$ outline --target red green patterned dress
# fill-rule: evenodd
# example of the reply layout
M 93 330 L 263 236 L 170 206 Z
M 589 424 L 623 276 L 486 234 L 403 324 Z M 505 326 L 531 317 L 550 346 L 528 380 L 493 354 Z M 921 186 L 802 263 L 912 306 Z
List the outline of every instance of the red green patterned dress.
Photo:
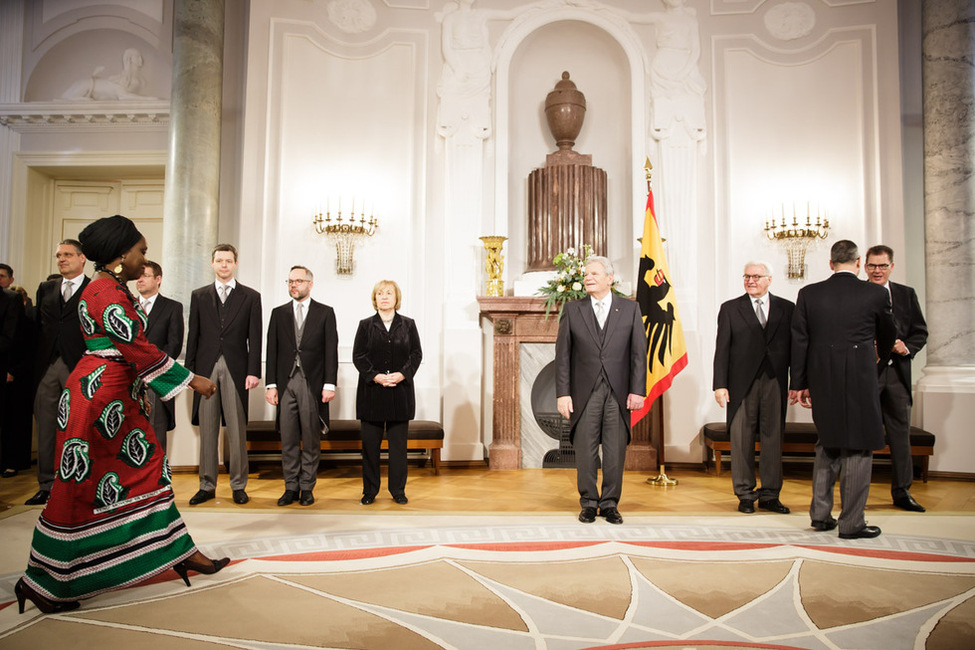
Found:
M 58 406 L 56 476 L 49 500 L 35 528 L 25 579 L 36 591 L 54 601 L 78 600 L 134 584 L 164 571 L 197 551 L 175 506 L 168 461 L 146 416 L 145 385 L 167 401 L 187 387 L 193 374 L 148 342 L 145 336 L 146 317 L 131 294 L 112 279 L 96 279 L 86 286 L 78 306 L 87 352 L 70 375 Z

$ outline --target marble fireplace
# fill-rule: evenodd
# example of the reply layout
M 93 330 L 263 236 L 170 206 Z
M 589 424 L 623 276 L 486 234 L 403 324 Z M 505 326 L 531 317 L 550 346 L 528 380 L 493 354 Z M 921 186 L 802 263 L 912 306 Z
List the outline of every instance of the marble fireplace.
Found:
M 557 328 L 557 314 L 552 312 L 546 320 L 544 302 L 540 297 L 479 297 L 481 316 L 492 324 L 493 360 L 493 440 L 490 444 L 490 469 L 512 469 L 549 466 L 557 459 L 563 466 L 574 467 L 574 457 L 569 465 L 565 465 L 570 448 L 556 437 L 558 428 L 554 388 L 554 359 Z M 634 428 L 631 443 L 627 450 L 626 469 L 648 471 L 657 470 L 656 446 L 662 434 L 662 419 L 658 403 L 650 414 Z

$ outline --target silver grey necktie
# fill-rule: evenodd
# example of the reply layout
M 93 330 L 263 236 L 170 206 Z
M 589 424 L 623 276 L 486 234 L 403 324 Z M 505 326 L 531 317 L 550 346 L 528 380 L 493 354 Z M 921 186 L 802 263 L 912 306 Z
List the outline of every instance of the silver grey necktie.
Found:
M 143 300 L 142 303 L 142 307 L 143 311 L 147 317 L 149 315 L 150 307 L 150 301 L 148 300 Z
M 220 297 L 221 303 L 225 303 L 229 295 L 230 289 L 228 285 L 221 285 L 221 293 Z
M 71 298 L 73 294 L 73 283 L 66 281 L 62 281 L 62 293 L 64 302 L 68 302 Z
M 758 320 L 760 324 L 763 329 L 765 328 L 767 323 L 767 319 L 764 312 L 762 299 L 758 299 L 756 302 L 756 313 Z
M 596 318 L 601 330 L 604 326 L 605 320 L 605 316 L 604 312 L 605 310 L 603 303 L 601 301 L 597 301 L 595 305 L 595 310 Z
M 304 315 L 304 305 L 301 303 L 297 303 L 296 308 L 296 326 L 299 330 L 303 327 Z

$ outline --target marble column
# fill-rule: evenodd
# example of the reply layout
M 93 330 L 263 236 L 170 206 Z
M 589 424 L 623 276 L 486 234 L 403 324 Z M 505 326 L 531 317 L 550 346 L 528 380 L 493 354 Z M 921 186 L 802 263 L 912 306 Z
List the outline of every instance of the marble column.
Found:
M 175 0 L 173 36 L 173 76 L 170 121 L 170 140 L 166 176 L 163 255 L 167 294 L 187 305 L 192 290 L 212 280 L 212 272 L 209 266 L 210 251 L 218 242 L 218 226 L 224 25 L 224 0 Z
M 0 197 L 5 197 L 0 203 L 0 244 L 0 258 L 15 267 L 15 277 L 19 274 L 21 278 L 27 277 L 23 256 L 24 222 L 22 218 L 15 221 L 10 199 L 13 189 L 13 173 L 12 163 L 15 153 L 20 150 L 21 135 L 6 125 L 0 127 Z M 0 104 L 18 103 L 22 100 L 21 89 L 21 72 L 23 63 L 24 21 L 25 10 L 23 2 L 2 2 L 0 6 Z
M 975 456 L 975 443 L 968 434 L 975 414 L 975 249 L 975 51 L 971 30 L 975 19 L 975 5 L 969 0 L 926 0 L 922 5 L 925 252 L 926 256 L 926 318 L 928 323 L 927 364 L 918 387 L 922 404 L 922 426 L 939 436 L 931 469 L 938 471 L 975 472 L 971 459 Z

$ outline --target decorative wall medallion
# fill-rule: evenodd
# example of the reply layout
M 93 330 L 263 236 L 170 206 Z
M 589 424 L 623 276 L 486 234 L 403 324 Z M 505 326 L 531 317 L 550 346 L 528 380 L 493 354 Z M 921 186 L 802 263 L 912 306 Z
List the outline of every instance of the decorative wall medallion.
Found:
M 500 335 L 507 335 L 512 333 L 514 329 L 513 326 L 513 321 L 509 319 L 500 319 L 494 322 L 494 330 L 495 334 Z
M 375 25 L 377 18 L 376 10 L 368 0 L 333 0 L 327 4 L 327 13 L 330 21 L 345 33 L 354 34 L 365 32 Z
M 807 4 L 800 2 L 787 2 L 773 7 L 764 15 L 764 22 L 767 29 L 772 36 L 783 41 L 799 39 L 810 34 L 815 26 L 816 18 L 813 8 Z

